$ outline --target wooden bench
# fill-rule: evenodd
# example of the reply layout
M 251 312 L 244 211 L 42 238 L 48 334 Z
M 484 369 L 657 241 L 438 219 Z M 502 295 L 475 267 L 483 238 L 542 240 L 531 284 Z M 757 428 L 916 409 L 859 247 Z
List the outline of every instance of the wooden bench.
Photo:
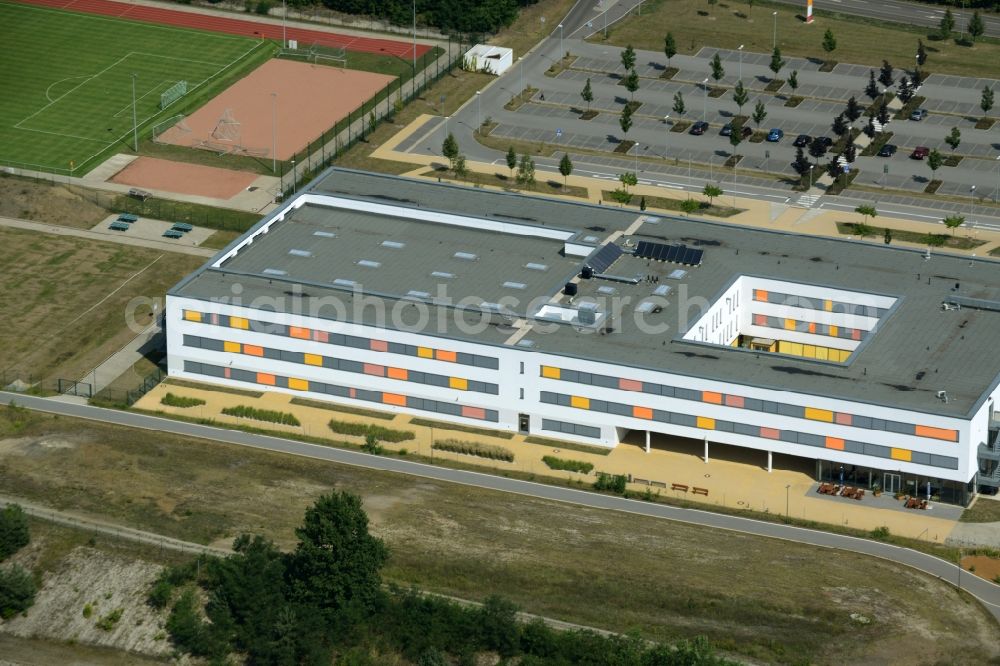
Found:
M 687 492 L 689 488 L 687 485 L 673 483 L 671 487 L 672 490 L 679 490 L 685 492 Z
M 151 193 L 135 188 L 131 188 L 128 192 L 128 196 L 144 201 L 150 197 L 151 197 Z
M 692 489 L 692 493 L 698 495 L 703 495 L 707 497 L 709 493 L 708 489 L 696 487 L 695 487 L 693 488 Z

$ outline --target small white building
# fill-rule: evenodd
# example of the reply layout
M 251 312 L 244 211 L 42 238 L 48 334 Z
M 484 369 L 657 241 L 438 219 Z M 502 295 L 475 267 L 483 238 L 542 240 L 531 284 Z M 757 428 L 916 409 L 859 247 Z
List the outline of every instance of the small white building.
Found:
M 500 76 L 513 65 L 513 50 L 508 48 L 481 44 L 477 44 L 465 54 L 463 61 L 463 69 L 470 71 L 478 71 Z

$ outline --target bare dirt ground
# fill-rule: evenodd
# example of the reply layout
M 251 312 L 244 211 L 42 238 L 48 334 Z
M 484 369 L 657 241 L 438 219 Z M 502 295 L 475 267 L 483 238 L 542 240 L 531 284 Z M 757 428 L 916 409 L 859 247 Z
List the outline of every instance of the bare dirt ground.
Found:
M 20 179 L 0 176 L 0 216 L 31 220 L 41 222 L 81 228 L 90 228 L 106 216 L 107 211 L 72 192 L 63 186 L 46 183 L 34 183 Z
M 257 174 L 245 172 L 147 157 L 139 157 L 111 178 L 112 182 L 126 184 L 144 188 L 223 199 L 229 199 L 243 191 L 257 179 Z
M 909 663 L 985 663 L 1000 656 L 996 623 L 979 605 L 942 582 L 880 560 L 692 526 L 579 507 L 219 444 L 60 418 L 38 417 L 37 421 L 0 445 L 0 492 L 194 541 L 225 545 L 241 531 L 262 533 L 289 549 L 304 509 L 320 494 L 336 487 L 361 494 L 371 517 L 373 531 L 386 540 L 392 553 L 385 574 L 389 580 L 463 598 L 480 599 L 493 592 L 509 597 L 531 613 L 618 631 L 637 629 L 648 638 L 666 640 L 705 634 L 721 649 L 768 663 L 839 664 L 858 659 L 899 663 L 903 654 Z

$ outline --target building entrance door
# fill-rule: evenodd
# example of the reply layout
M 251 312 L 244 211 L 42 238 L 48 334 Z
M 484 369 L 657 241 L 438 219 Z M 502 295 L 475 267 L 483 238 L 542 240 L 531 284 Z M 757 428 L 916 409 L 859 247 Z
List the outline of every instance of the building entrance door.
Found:
M 889 473 L 885 473 L 883 483 L 883 491 L 887 493 L 894 493 L 899 491 L 901 486 L 900 474 Z
M 522 433 L 528 433 L 530 429 L 530 418 L 528 414 L 519 414 L 519 431 Z

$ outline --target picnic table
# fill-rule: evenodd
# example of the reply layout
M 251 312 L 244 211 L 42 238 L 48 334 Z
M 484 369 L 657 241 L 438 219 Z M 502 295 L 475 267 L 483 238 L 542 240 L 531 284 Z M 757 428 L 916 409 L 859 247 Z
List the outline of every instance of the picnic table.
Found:
M 173 229 L 167 229 L 161 236 L 172 239 L 178 239 L 183 237 L 185 235 L 181 232 Z
M 193 230 L 193 226 L 191 224 L 180 222 L 175 222 L 171 228 L 172 230 L 180 232 L 185 233 L 189 232 Z
M 115 221 L 110 224 L 109 227 L 110 230 L 121 231 L 127 231 L 131 228 L 129 224 L 119 220 L 120 221 Z
M 138 216 L 128 213 L 123 213 L 118 216 L 118 221 L 128 223 L 132 223 L 138 221 Z

